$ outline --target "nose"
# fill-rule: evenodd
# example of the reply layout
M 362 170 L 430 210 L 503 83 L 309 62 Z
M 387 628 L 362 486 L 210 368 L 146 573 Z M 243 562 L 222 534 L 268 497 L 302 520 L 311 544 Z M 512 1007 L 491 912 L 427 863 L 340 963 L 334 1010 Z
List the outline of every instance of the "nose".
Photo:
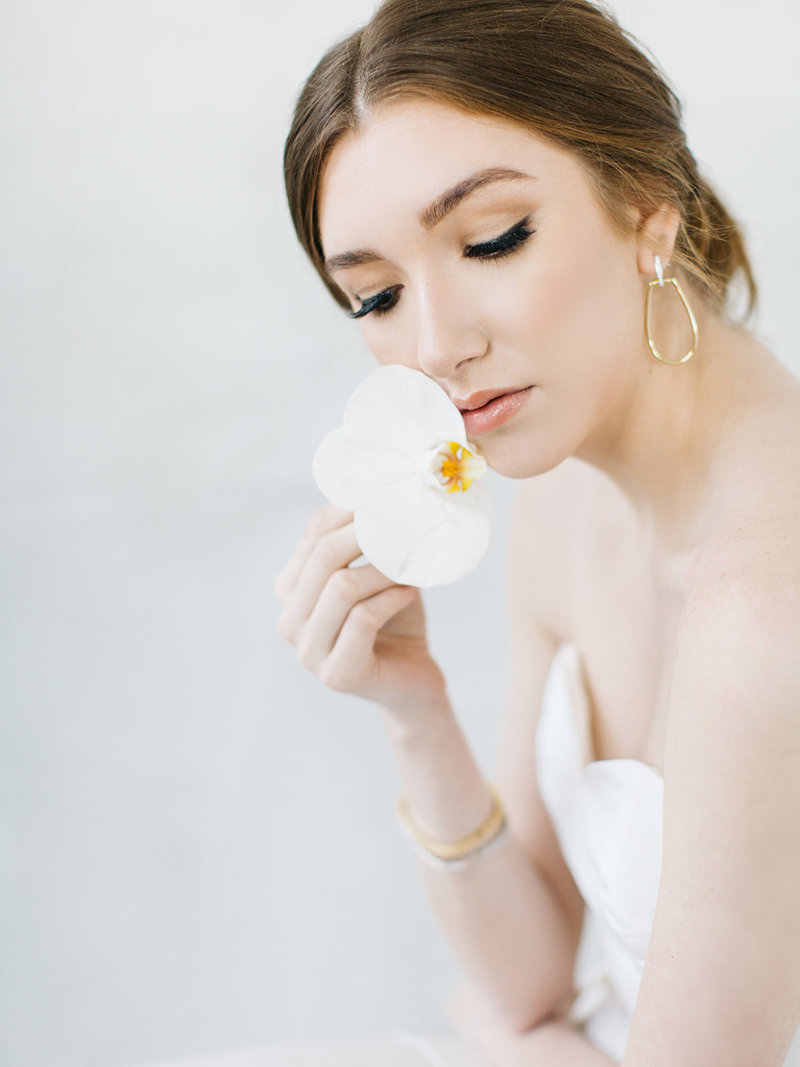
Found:
M 454 283 L 448 284 L 446 279 L 439 277 L 420 289 L 417 308 L 417 361 L 420 369 L 434 378 L 451 379 L 460 367 L 469 360 L 482 358 L 490 345 L 487 337 L 476 321 L 474 303 L 463 290 L 459 291 Z

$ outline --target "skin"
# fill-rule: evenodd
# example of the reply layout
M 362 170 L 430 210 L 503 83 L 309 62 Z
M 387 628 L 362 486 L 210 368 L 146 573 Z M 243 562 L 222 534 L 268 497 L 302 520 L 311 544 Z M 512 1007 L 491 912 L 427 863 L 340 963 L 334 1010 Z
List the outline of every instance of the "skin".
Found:
M 752 694 L 766 694 L 770 708 L 795 707 L 794 682 L 748 653 L 771 648 L 782 664 L 787 637 L 798 629 L 796 606 L 783 593 L 798 586 L 800 555 L 794 546 L 800 517 L 800 382 L 750 333 L 727 323 L 681 280 L 697 318 L 700 341 L 691 361 L 668 367 L 652 358 L 644 332 L 645 299 L 657 255 L 668 264 L 680 222 L 674 207 L 628 205 L 635 232 L 625 237 L 613 227 L 578 157 L 517 126 L 428 101 L 409 100 L 382 107 L 336 145 L 321 176 L 319 228 L 326 258 L 366 247 L 379 258 L 334 273 L 355 310 L 380 291 L 396 288 L 397 303 L 385 315 L 367 314 L 357 324 L 379 364 L 400 363 L 424 372 L 453 399 L 478 391 L 535 387 L 524 407 L 506 424 L 480 436 L 482 453 L 493 470 L 520 481 L 517 542 L 536 541 L 529 559 L 518 560 L 516 617 L 535 614 L 558 639 L 577 640 L 586 659 L 596 759 L 630 755 L 663 769 L 670 689 L 674 689 L 676 799 L 669 799 L 670 825 L 690 824 L 705 777 L 715 782 L 715 812 L 737 801 L 740 784 L 723 776 L 746 742 L 729 751 L 735 714 L 747 744 L 751 745 Z M 285 608 L 278 629 L 297 649 L 299 660 L 332 688 L 376 700 L 408 737 L 446 719 L 446 684 L 427 647 L 420 592 L 394 585 L 371 567 L 347 568 L 359 555 L 350 514 L 329 506 L 316 513 L 275 585 Z M 577 1038 L 558 1022 L 519 1039 L 469 1000 L 453 1014 L 499 1064 L 552 1062 L 552 1050 Z M 659 1004 L 669 987 L 669 951 L 646 972 L 627 1062 L 647 1062 L 641 1050 L 666 1049 L 664 1062 L 687 1062 L 684 1048 L 653 1041 Z M 536 176 L 535 180 L 491 183 L 472 194 L 432 229 L 421 224 L 420 211 L 446 189 L 485 167 L 512 167 Z M 684 310 L 673 294 L 658 301 L 653 330 L 663 356 L 678 360 L 692 343 Z M 465 257 L 464 247 L 496 239 L 527 216 L 536 232 L 512 254 L 494 262 Z M 454 839 L 482 822 L 484 793 L 474 785 L 475 809 L 450 812 L 440 839 Z M 654 947 L 674 945 L 683 912 L 671 916 L 665 903 L 654 928 Z M 703 841 L 696 854 L 664 853 L 673 886 L 706 855 Z M 675 1000 L 718 996 L 723 983 L 704 974 L 695 987 L 675 986 Z M 564 1045 L 564 1063 L 600 1063 L 596 1049 Z M 764 758 L 759 781 L 774 773 L 774 746 L 764 744 Z M 705 766 L 679 761 L 707 741 Z M 711 880 L 746 891 L 748 875 L 726 876 Z M 707 959 L 729 965 L 722 947 L 712 945 Z M 726 641 L 737 651 L 724 663 Z M 725 575 L 737 577 L 727 597 Z

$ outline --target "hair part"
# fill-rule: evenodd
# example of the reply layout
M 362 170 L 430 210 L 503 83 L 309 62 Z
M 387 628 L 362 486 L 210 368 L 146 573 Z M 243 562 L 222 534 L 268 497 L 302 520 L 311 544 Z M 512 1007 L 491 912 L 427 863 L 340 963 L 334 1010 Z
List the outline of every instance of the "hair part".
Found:
M 681 128 L 681 102 L 656 64 L 600 0 L 388 0 L 384 0 L 368 23 L 325 52 L 299 95 L 284 152 L 284 176 L 291 217 L 300 242 L 337 304 L 349 310 L 350 301 L 325 271 L 317 208 L 321 175 L 334 146 L 349 132 L 358 132 L 373 111 L 392 102 L 421 96 L 468 112 L 512 122 L 573 152 L 582 160 L 611 221 L 622 235 L 634 234 L 629 207 L 640 207 L 645 218 L 665 202 L 679 210 L 680 222 L 671 261 L 672 268 L 683 273 L 695 294 L 720 314 L 726 313 L 732 282 L 738 277 L 744 284 L 748 299 L 743 322 L 757 306 L 758 292 L 740 227 L 700 173 Z

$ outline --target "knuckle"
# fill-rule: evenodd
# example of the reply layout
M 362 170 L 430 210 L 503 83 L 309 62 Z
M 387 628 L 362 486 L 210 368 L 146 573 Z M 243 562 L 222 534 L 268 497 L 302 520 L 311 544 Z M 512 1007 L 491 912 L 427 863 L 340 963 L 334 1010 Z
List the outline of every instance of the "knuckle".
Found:
M 354 606 L 351 613 L 356 623 L 361 627 L 368 628 L 374 626 L 378 620 L 378 612 L 374 603 L 370 600 L 360 601 L 360 602 Z
M 306 535 L 314 539 L 318 539 L 329 532 L 347 514 L 341 509 L 332 504 L 328 503 L 313 513 L 306 527 Z
M 326 532 L 318 511 L 309 520 L 300 538 L 300 544 L 304 544 L 313 546 Z
M 332 592 L 337 600 L 347 602 L 352 602 L 358 595 L 360 591 L 357 578 L 349 568 L 343 568 L 336 571 L 330 578 L 329 583 Z
M 308 523 L 305 531 L 306 535 L 311 537 L 316 538 L 323 534 L 327 530 L 326 519 L 326 509 L 322 508 L 313 513 Z
M 316 561 L 326 568 L 330 568 L 337 565 L 338 561 L 338 552 L 336 540 L 331 533 L 327 533 L 320 538 L 314 550 Z
M 337 692 L 347 692 L 350 687 L 350 681 L 346 674 L 342 669 L 340 665 L 328 662 L 321 667 L 318 675 L 320 679 L 327 688 Z

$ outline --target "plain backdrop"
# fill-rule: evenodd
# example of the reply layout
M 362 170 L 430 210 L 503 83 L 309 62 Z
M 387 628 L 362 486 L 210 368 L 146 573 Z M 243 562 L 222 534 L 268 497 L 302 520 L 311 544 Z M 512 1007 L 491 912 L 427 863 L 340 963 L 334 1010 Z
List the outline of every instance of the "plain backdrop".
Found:
M 368 0 L 109 0 L 3 0 L 0 4 L 0 274 L 0 626 L 0 1061 L 7 1067 L 109 1067 L 281 1040 L 444 1028 L 442 1005 L 457 972 L 427 910 L 415 860 L 395 825 L 392 807 L 398 786 L 387 741 L 370 704 L 325 690 L 278 637 L 274 579 L 320 498 L 310 477 L 310 459 L 321 434 L 336 425 L 352 388 L 373 366 L 357 330 L 330 299 L 294 240 L 282 185 L 282 146 L 296 95 L 324 48 L 370 16 Z M 746 232 L 763 294 L 756 331 L 786 363 L 800 369 L 796 340 L 800 78 L 796 54 L 798 14 L 782 1 L 619 0 L 613 10 L 656 56 L 683 98 L 689 144 Z M 426 594 L 433 647 L 444 666 L 459 715 L 487 774 L 491 772 L 505 692 L 502 547 L 513 484 L 496 478 L 497 534 L 486 562 L 464 581 Z

